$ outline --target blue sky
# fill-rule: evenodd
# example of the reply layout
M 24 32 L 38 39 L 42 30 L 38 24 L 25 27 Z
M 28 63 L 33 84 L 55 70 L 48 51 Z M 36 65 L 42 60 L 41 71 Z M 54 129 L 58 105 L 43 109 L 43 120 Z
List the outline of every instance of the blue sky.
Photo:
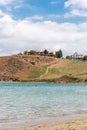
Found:
M 72 54 L 74 51 L 78 51 L 80 53 L 86 54 L 87 40 L 87 0 L 0 0 L 0 55 L 6 55 L 18 53 L 23 51 L 26 49 L 45 49 L 52 50 L 54 51 L 58 49 L 62 49 L 64 53 L 64 55 Z
M 82 16 L 76 15 L 79 17 L 77 17 L 74 15 L 70 17 L 69 16 L 65 17 L 66 14 L 69 14 L 72 9 L 73 8 L 67 7 L 65 7 L 65 3 L 69 0 L 18 0 L 20 1 L 14 0 L 8 0 L 6 1 L 10 1 L 12 2 L 8 2 L 5 4 L 1 4 L 0 8 L 1 8 L 2 11 L 9 14 L 9 15 L 13 15 L 13 18 L 16 19 L 23 19 L 29 17 L 36 16 L 43 17 L 44 20 L 50 20 L 58 22 L 83 22 L 87 20 L 87 18 L 83 16 L 83 13 Z M 86 12 L 87 10 L 85 10 L 85 14 Z M 3 0 L 5 1 L 7 0 Z
M 26 16 L 25 15 L 28 17 L 32 15 L 37 15 L 35 14 L 42 15 L 57 14 L 61 14 L 64 10 L 64 0 L 60 1 L 54 0 L 55 1 L 47 0 L 42 1 L 44 0 L 21 0 L 23 1 L 18 0 L 20 1 L 16 3 L 17 2 L 14 2 L 10 4 L 6 5 L 10 8 L 14 10 L 11 10 L 11 13 L 15 14 L 15 16 L 20 17 L 21 10 L 23 14 L 22 18 Z M 4 6 L 0 6 L 4 8 L 2 9 L 6 9 L 8 7 Z M 17 15 L 16 12 L 19 12 Z

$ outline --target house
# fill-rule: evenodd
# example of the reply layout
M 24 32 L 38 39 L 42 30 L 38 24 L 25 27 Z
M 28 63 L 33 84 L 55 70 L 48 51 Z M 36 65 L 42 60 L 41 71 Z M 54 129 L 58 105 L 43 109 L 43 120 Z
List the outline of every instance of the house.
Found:
M 83 55 L 82 54 L 78 54 L 76 51 L 72 56 L 72 59 L 75 60 L 82 60 L 83 59 Z
M 30 50 L 29 52 L 29 50 L 25 50 L 24 53 L 24 55 L 29 55 Z
M 54 57 L 55 56 L 53 52 L 54 51 L 48 51 L 48 56 L 50 56 Z
M 52 51 L 48 51 L 48 54 L 45 54 L 43 50 L 33 50 L 35 53 L 35 55 L 46 56 L 52 56 L 50 57 L 54 56 L 54 53 Z M 24 53 L 24 55 L 30 55 L 31 51 L 32 50 L 25 50 Z
M 44 55 L 44 51 L 40 50 L 36 50 L 35 53 L 36 51 L 36 55 L 40 55 L 43 56 Z

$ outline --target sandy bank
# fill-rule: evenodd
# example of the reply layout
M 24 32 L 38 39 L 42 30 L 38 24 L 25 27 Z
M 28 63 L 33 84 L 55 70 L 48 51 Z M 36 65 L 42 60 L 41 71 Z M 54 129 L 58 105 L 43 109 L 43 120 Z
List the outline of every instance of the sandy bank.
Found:
M 49 123 L 42 124 L 35 126 L 31 126 L 30 128 L 30 126 L 25 128 L 11 129 L 8 130 L 87 130 L 87 118 L 83 119 L 79 119 L 66 121 L 61 122 Z

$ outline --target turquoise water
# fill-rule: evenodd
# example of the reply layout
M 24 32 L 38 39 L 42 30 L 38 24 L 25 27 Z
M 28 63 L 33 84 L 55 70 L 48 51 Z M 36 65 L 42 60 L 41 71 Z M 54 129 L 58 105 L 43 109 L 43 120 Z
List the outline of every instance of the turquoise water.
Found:
M 87 84 L 57 84 L 39 83 L 0 83 L 0 128 L 14 127 L 24 125 L 29 125 L 38 123 L 43 122 L 51 121 L 56 120 L 54 121 L 65 119 L 67 119 L 79 117 L 87 117 Z

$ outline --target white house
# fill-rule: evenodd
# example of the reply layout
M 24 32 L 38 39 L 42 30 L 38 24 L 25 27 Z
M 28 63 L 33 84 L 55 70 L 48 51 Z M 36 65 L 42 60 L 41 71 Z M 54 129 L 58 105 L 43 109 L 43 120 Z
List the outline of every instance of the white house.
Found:
M 72 59 L 75 60 L 82 60 L 83 59 L 83 55 L 82 54 L 78 54 L 76 51 L 72 56 Z

